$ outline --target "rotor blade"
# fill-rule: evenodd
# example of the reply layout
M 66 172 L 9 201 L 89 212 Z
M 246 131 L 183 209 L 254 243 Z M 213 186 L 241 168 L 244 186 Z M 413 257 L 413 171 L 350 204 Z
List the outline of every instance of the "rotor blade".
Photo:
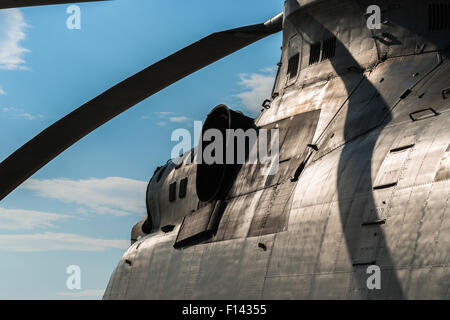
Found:
M 74 143 L 98 127 L 141 101 L 183 78 L 208 65 L 271 34 L 281 31 L 283 15 L 280 14 L 264 23 L 212 34 L 158 62 L 111 88 L 47 128 L 15 152 L 0 164 L 0 201 L 14 189 L 38 170 Z
M 84 2 L 88 2 L 109 1 L 107 0 L 0 0 L 0 9 L 14 8 L 23 7 L 34 6 L 49 5 L 60 4 L 75 3 Z

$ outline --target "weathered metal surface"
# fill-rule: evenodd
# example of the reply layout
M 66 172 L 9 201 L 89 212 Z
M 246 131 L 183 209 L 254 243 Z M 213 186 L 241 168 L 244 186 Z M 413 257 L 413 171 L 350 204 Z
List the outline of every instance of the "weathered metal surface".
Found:
M 176 248 L 192 245 L 208 240 L 217 230 L 218 225 L 224 210 L 226 206 L 226 202 L 222 201 L 214 201 L 192 213 L 189 215 L 185 216 L 179 230 L 174 246 Z
M 287 0 L 285 6 L 285 13 L 282 60 L 270 106 L 254 122 L 261 128 L 281 127 L 280 139 L 286 143 L 289 161 L 281 162 L 279 174 L 270 178 L 256 175 L 256 166 L 244 165 L 237 177 L 215 236 L 208 240 L 180 250 L 173 248 L 183 218 L 199 206 L 194 190 L 195 165 L 183 165 L 179 170 L 169 166 L 158 184 L 152 178 L 149 195 L 156 227 L 154 232 L 131 246 L 114 272 L 104 298 L 235 299 L 450 299 L 450 171 L 449 167 L 450 119 L 450 63 L 447 49 L 450 45 L 449 30 L 430 29 L 429 1 L 378 1 L 386 21 L 381 32 L 366 28 L 365 10 L 373 1 L 329 0 Z M 309 65 L 310 45 L 336 36 L 336 57 Z M 168 185 L 189 176 L 187 198 L 168 203 Z M 381 290 L 370 290 L 367 286 L 367 265 L 375 264 L 381 268 Z M 298 73 L 293 81 L 288 79 L 288 60 L 300 52 Z M 296 181 L 290 181 L 298 166 L 309 153 L 313 154 Z M 172 232 L 162 233 L 156 229 L 168 223 L 177 225 Z M 287 138 L 292 131 L 288 121 L 296 123 L 294 139 Z M 318 150 L 314 151 L 306 144 L 314 144 Z

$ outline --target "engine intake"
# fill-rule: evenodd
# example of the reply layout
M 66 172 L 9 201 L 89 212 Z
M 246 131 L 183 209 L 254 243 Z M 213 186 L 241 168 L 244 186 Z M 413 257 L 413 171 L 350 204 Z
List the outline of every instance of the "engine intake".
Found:
M 240 166 L 235 160 L 233 163 L 227 163 L 227 155 L 233 147 L 234 156 L 236 156 L 236 146 L 232 140 L 227 134 L 227 129 L 235 130 L 240 129 L 245 131 L 254 126 L 253 119 L 246 116 L 239 112 L 231 110 L 225 105 L 218 105 L 208 115 L 203 126 L 199 144 L 198 152 L 201 152 L 201 158 L 197 155 L 198 160 L 196 177 L 196 188 L 198 197 L 201 201 L 206 202 L 223 199 L 227 194 L 235 178 L 237 172 Z M 210 164 L 206 163 L 203 157 L 205 149 L 216 140 L 209 141 L 205 141 L 204 136 L 205 132 L 210 129 L 216 129 L 221 132 L 223 142 L 222 147 L 223 149 L 221 161 Z

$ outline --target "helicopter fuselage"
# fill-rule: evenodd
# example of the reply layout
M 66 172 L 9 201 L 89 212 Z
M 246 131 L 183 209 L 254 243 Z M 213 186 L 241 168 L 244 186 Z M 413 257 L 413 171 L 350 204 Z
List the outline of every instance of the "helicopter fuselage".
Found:
M 230 179 L 227 193 L 215 201 L 203 201 L 197 191 L 217 187 L 218 181 L 199 180 L 199 166 L 188 161 L 192 153 L 186 155 L 181 166 L 170 162 L 157 170 L 148 187 L 147 200 L 151 229 L 131 245 L 114 271 L 105 293 L 104 299 L 450 299 L 450 65 L 448 48 L 450 44 L 450 1 L 441 1 L 441 5 L 421 0 L 375 1 L 381 9 L 382 29 L 367 28 L 367 7 L 376 3 L 364 0 L 287 0 L 284 11 L 282 56 L 270 103 L 254 121 L 256 127 L 262 129 L 278 128 L 280 133 L 279 171 L 269 176 L 259 174 L 265 165 L 244 163 Z

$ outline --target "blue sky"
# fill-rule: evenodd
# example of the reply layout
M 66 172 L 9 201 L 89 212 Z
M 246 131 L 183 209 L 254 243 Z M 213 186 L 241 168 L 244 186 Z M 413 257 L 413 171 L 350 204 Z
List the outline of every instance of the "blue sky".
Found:
M 155 168 L 169 159 L 174 143 L 170 139 L 172 131 L 178 128 L 191 128 L 194 120 L 203 120 L 213 107 L 222 103 L 251 115 L 257 115 L 261 103 L 270 93 L 276 65 L 280 57 L 281 34 L 277 34 L 250 46 L 192 75 L 139 104 L 98 129 L 70 148 L 42 169 L 0 203 L 0 253 L 3 262 L 0 266 L 0 299 L 97 299 L 101 297 L 111 274 L 127 246 L 132 226 L 145 215 L 145 187 Z M 5 158 L 43 129 L 118 82 L 172 53 L 213 32 L 265 21 L 282 10 L 282 0 L 192 0 L 188 1 L 146 0 L 115 0 L 107 3 L 81 4 L 81 30 L 70 30 L 66 28 L 67 5 L 5 10 L 0 11 L 0 159 Z M 69 291 L 66 287 L 66 268 L 70 265 L 79 265 L 81 269 L 81 290 Z

